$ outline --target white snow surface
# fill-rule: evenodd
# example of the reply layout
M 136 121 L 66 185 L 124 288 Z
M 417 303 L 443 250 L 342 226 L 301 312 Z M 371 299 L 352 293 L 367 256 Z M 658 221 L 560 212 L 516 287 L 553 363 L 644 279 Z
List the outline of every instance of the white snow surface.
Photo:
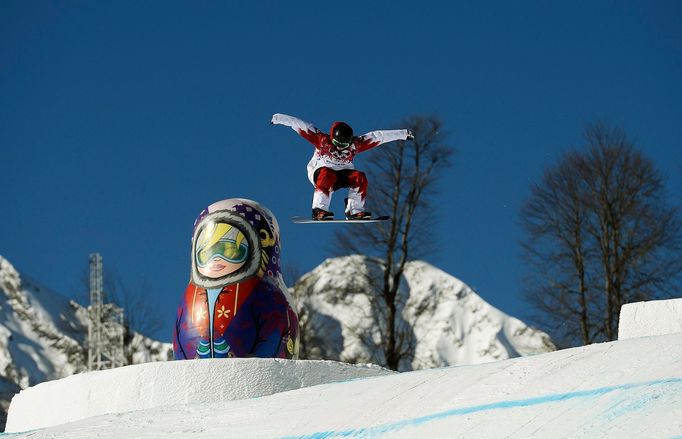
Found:
M 682 298 L 677 299 L 661 300 L 631 303 L 621 306 L 619 321 L 618 336 L 619 340 L 636 337 L 660 335 L 664 335 L 678 332 L 682 332 Z
M 406 264 L 398 292 L 398 331 L 408 345 L 413 347 L 414 357 L 403 360 L 399 366 L 401 371 L 456 365 L 475 364 L 553 351 L 555 347 L 548 335 L 491 306 L 462 281 L 425 262 L 413 261 Z M 385 364 L 382 350 L 373 343 L 385 338 L 385 324 L 382 325 L 383 316 L 370 312 L 383 307 L 372 307 L 371 300 L 379 300 L 377 293 L 382 275 L 380 261 L 370 258 L 357 255 L 328 259 L 300 279 L 294 287 L 294 295 L 298 301 L 307 358 L 320 358 L 351 362 L 368 362 Z
M 273 438 L 379 437 L 572 438 L 680 438 L 682 430 L 682 333 L 660 336 L 635 338 L 476 365 L 430 369 L 307 387 L 256 398 L 228 401 L 196 402 L 181 400 L 174 405 L 93 417 L 57 426 L 10 435 L 17 438 L 145 438 L 226 437 Z M 30 408 L 24 408 L 28 415 L 39 417 L 43 413 Z M 303 369 L 316 367 L 314 362 L 298 361 Z M 111 378 L 110 388 L 113 393 L 115 371 L 105 371 Z M 286 381 L 289 375 L 283 374 L 279 378 Z
M 227 361 L 219 359 L 161 362 L 133 365 L 110 370 L 84 373 L 57 380 L 42 383 L 21 392 L 13 398 L 8 415 L 6 432 L 27 430 L 51 426 L 99 415 L 146 409 L 181 403 L 202 404 L 213 404 L 231 400 L 254 398 L 294 389 L 321 384 L 395 373 L 379 366 L 365 365 L 356 365 L 327 361 L 293 361 L 274 359 L 248 359 L 238 358 Z

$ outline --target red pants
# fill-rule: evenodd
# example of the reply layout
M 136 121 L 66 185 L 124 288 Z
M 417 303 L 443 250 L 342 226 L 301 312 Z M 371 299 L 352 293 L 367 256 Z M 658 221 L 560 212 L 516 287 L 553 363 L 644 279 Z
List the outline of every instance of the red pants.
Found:
M 332 192 L 342 188 L 347 188 L 356 189 L 363 200 L 366 197 L 368 181 L 364 173 L 360 171 L 346 169 L 337 171 L 326 167 L 318 169 L 315 173 L 315 190 L 320 191 L 329 196 Z
M 349 188 L 346 210 L 351 214 L 355 214 L 364 211 L 364 206 L 368 182 L 364 173 L 353 169 L 335 170 L 326 167 L 322 167 L 315 171 L 314 177 L 315 183 L 315 191 L 313 197 L 313 209 L 318 208 L 329 211 L 333 192 L 341 188 Z

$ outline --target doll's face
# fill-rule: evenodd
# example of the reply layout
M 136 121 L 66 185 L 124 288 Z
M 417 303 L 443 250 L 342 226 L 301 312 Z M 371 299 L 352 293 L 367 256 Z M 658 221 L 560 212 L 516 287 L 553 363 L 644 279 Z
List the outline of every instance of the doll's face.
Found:
M 199 273 L 209 278 L 216 279 L 235 272 L 245 265 L 249 255 L 249 245 L 244 233 L 235 226 L 227 223 L 217 222 L 219 223 L 208 223 L 198 235 L 196 244 L 195 263 Z

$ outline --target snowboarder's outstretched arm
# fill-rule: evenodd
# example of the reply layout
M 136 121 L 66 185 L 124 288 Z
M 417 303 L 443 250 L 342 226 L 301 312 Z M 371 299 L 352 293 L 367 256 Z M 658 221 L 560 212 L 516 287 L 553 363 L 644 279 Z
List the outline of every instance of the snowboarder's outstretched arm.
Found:
M 358 137 L 356 141 L 357 152 L 362 152 L 368 150 L 384 143 L 399 140 L 410 140 L 414 138 L 412 133 L 406 129 L 399 130 L 379 130 L 370 132 Z
M 319 136 L 322 135 L 321 131 L 312 124 L 292 116 L 278 113 L 272 115 L 271 124 L 275 124 L 284 125 L 290 127 L 300 135 L 310 142 L 317 146 L 318 142 Z

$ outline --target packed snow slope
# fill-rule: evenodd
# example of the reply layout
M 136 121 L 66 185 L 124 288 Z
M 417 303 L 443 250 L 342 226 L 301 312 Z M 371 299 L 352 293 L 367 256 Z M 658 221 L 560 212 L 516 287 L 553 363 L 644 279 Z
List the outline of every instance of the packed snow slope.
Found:
M 414 353 L 401 361 L 399 370 L 404 371 L 455 365 L 475 364 L 553 351 L 555 347 L 548 335 L 491 306 L 462 281 L 425 262 L 413 261 L 407 263 L 398 289 L 397 308 L 397 338 L 403 341 L 403 351 Z M 293 294 L 297 300 L 302 331 L 302 357 L 309 359 L 327 359 L 355 363 L 370 363 L 385 364 L 383 352 L 377 341 L 386 339 L 385 304 L 380 294 L 382 283 L 382 260 L 355 255 L 328 259 L 298 281 L 293 288 Z
M 185 404 L 94 417 L 49 428 L 10 435 L 19 438 L 123 438 L 248 437 L 279 438 L 374 437 L 577 438 L 611 437 L 616 438 L 679 438 L 682 433 L 682 333 L 637 338 L 476 365 L 423 370 L 316 386 L 256 398 L 232 401 Z M 110 382 L 112 392 L 117 383 Z

